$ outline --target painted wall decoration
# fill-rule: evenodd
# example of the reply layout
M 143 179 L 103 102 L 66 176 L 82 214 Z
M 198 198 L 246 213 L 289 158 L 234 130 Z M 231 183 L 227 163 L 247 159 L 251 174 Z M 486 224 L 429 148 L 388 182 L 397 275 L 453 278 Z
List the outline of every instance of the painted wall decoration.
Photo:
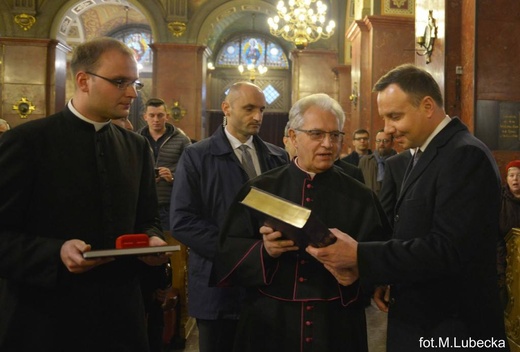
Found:
M 381 0 L 381 9 L 382 15 L 388 15 L 409 16 L 415 16 L 415 0 Z

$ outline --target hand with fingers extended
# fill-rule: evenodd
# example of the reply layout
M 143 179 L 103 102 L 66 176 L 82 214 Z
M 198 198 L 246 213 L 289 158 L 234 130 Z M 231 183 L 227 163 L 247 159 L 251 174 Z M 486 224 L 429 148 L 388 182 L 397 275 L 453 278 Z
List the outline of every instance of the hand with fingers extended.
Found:
M 330 271 L 340 284 L 347 286 L 351 284 L 357 280 L 359 276 L 357 265 L 357 241 L 347 234 L 337 229 L 330 229 L 333 234 L 337 237 L 337 241 L 333 244 L 325 247 L 319 248 L 308 246 L 305 250 L 324 265 L 326 269 Z

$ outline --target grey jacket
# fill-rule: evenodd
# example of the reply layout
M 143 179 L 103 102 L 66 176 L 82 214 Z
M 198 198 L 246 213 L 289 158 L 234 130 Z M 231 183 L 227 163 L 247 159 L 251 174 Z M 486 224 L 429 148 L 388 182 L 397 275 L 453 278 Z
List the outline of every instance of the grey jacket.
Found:
M 174 175 L 179 159 L 185 147 L 191 144 L 190 139 L 179 129 L 172 125 L 167 123 L 166 126 L 167 131 L 164 133 L 168 136 L 160 148 L 157 159 L 155 161 L 155 167 L 165 167 L 169 168 L 173 175 Z M 169 205 L 173 183 L 170 183 L 161 178 L 160 180 L 156 185 L 158 201 L 160 205 Z M 137 133 L 146 137 L 150 136 L 148 125 L 137 131 Z

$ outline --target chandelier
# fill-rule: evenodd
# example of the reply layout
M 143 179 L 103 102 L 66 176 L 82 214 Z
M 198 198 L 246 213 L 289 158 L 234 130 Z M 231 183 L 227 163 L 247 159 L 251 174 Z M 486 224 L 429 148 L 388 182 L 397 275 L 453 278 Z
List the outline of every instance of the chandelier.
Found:
M 249 38 L 246 44 L 241 40 L 240 46 L 238 71 L 242 74 L 248 74 L 250 81 L 254 83 L 256 76 L 265 74 L 268 70 L 266 66 L 258 63 L 262 61 L 265 63 L 265 42 L 263 46 L 257 38 Z M 254 12 L 252 15 L 252 33 L 256 32 L 255 31 L 255 21 L 256 15 Z M 245 64 L 241 63 L 245 61 Z
M 305 49 L 309 43 L 315 42 L 322 38 L 327 39 L 334 33 L 334 29 L 337 24 L 331 19 L 325 27 L 327 7 L 321 0 L 288 0 L 288 6 L 286 6 L 284 1 L 280 0 L 277 5 L 278 15 L 269 18 L 268 23 L 271 34 L 281 37 L 286 40 L 294 43 L 298 49 Z
M 249 77 L 250 81 L 254 83 L 256 76 L 265 74 L 267 72 L 268 68 L 265 66 L 261 64 L 257 66 L 256 64 L 256 60 L 252 58 L 251 62 L 245 65 L 241 63 L 238 67 L 239 72 L 242 74 L 249 74 Z

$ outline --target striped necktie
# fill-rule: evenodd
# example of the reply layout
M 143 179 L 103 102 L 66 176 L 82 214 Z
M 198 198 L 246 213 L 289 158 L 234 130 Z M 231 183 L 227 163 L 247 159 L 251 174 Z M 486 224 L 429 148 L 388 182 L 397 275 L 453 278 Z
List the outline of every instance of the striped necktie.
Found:
M 241 162 L 244 169 L 248 175 L 250 180 L 251 179 L 257 176 L 253 161 L 247 145 L 243 144 L 239 147 L 241 149 L 242 153 L 242 158 Z

